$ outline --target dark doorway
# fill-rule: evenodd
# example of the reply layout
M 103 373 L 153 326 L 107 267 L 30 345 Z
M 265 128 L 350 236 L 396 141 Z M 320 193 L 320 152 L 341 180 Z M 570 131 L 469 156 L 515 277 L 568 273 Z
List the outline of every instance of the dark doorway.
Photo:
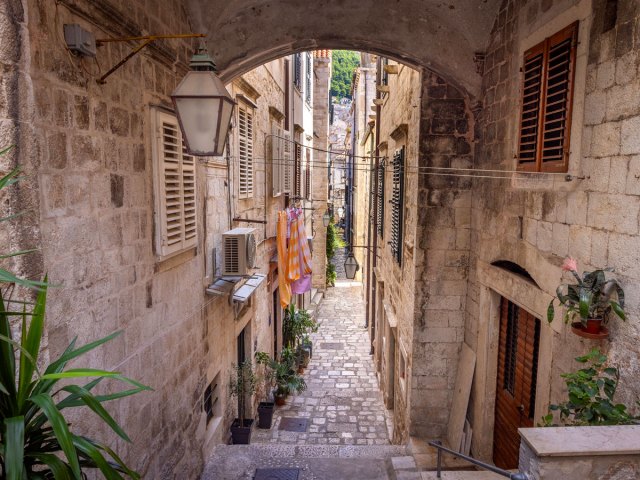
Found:
M 241 365 L 247 360 L 246 355 L 246 334 L 245 336 L 246 326 L 240 333 L 237 338 L 237 363 L 239 367 Z M 246 404 L 246 399 L 242 398 L 238 395 L 238 416 L 242 417 L 241 413 L 244 408 Z
M 540 320 L 507 299 L 502 298 L 501 306 L 500 333 L 495 416 L 493 460 L 498 467 L 509 469 L 517 468 L 518 463 L 520 440 L 517 428 L 532 427 L 534 423 L 537 367 L 540 333 Z

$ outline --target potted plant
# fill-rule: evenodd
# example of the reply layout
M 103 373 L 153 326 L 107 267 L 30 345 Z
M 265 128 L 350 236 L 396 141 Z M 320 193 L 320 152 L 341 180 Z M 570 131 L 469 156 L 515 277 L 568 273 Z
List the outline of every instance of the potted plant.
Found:
M 231 427 L 231 431 L 233 444 L 249 444 L 250 442 L 252 427 L 254 420 L 245 418 L 246 402 L 247 398 L 253 396 L 256 390 L 257 380 L 253 370 L 252 362 L 248 360 L 241 364 L 233 366 L 233 373 L 230 382 L 230 396 L 238 399 L 238 418 L 235 419 Z
M 306 384 L 304 380 L 296 371 L 296 357 L 293 351 L 286 347 L 282 352 L 280 357 L 280 361 L 270 358 L 266 353 L 260 352 L 258 358 L 258 362 L 267 366 L 269 370 L 269 376 L 271 384 L 274 388 L 273 394 L 276 405 L 281 406 L 286 403 L 286 397 L 291 393 L 302 393 L 306 388 Z
M 576 260 L 569 257 L 563 263 L 562 270 L 572 273 L 578 284 L 562 284 L 557 288 L 556 297 L 560 304 L 566 308 L 564 319 L 568 323 L 578 317 L 579 321 L 572 324 L 574 332 L 583 336 L 593 336 L 597 338 L 608 335 L 603 329 L 603 325 L 607 322 L 611 311 L 622 320 L 626 319 L 624 308 L 624 291 L 615 279 L 607 278 L 605 273 L 612 269 L 600 269 L 589 272 L 585 271 L 581 277 L 578 272 Z M 554 307 L 555 297 L 548 306 L 547 317 L 550 324 L 553 320 L 555 313 Z M 617 301 L 612 298 L 615 294 Z
M 263 369 L 263 373 L 262 377 L 265 383 L 264 393 L 270 392 L 273 385 L 273 372 L 271 365 L 272 360 L 268 354 L 264 352 L 256 352 L 255 357 L 258 365 L 261 365 Z M 271 428 L 274 410 L 274 401 L 261 401 L 258 406 L 258 428 L 265 429 Z
M 615 425 L 636 424 L 640 423 L 640 417 L 635 417 L 628 412 L 626 405 L 613 403 L 619 380 L 618 368 L 607 365 L 607 356 L 595 347 L 586 355 L 574 359 L 585 366 L 576 372 L 566 373 L 561 375 L 564 379 L 569 393 L 567 401 L 556 405 L 550 405 L 550 413 L 542 418 L 542 426 L 554 426 L 553 411 L 558 411 L 561 425 L 575 426 L 596 425 Z

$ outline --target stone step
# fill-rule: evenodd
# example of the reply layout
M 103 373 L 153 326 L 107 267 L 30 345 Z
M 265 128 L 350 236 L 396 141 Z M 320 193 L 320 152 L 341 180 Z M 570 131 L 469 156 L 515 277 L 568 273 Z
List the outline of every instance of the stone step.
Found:
M 406 447 L 398 445 L 298 445 L 276 444 L 253 444 L 249 445 L 216 445 L 213 455 L 217 456 L 232 455 L 245 455 L 257 458 L 263 457 L 280 458 L 367 458 L 386 459 L 406 455 Z
M 442 471 L 441 474 L 440 480 L 497 480 L 504 479 L 504 477 L 488 471 Z M 421 474 L 421 480 L 438 480 L 436 471 L 431 471 L 425 472 L 424 470 Z
M 390 480 L 391 462 L 392 457 L 407 455 L 405 446 L 369 446 L 365 446 L 256 444 L 254 445 L 220 445 L 216 447 L 206 463 L 201 480 L 247 480 L 252 479 L 257 468 L 294 468 L 300 471 L 299 480 L 343 480 Z

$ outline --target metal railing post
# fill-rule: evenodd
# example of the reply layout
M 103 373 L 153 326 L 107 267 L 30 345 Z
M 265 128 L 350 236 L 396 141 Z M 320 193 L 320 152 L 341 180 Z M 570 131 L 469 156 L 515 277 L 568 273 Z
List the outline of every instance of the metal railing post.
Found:
M 443 446 L 441 441 L 437 440 L 428 442 L 428 444 L 436 448 L 437 450 L 437 478 L 441 478 L 442 459 L 441 458 L 443 451 L 451 454 L 479 467 L 510 479 L 511 480 L 531 480 L 528 474 L 521 472 L 512 472 L 500 468 L 493 465 L 482 462 L 474 458 L 455 451 L 449 448 Z

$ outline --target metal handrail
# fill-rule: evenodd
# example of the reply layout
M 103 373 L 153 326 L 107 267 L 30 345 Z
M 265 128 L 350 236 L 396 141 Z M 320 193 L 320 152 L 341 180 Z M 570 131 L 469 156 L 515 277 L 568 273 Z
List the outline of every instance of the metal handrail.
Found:
M 516 472 L 511 472 L 500 468 L 493 465 L 482 462 L 472 457 L 465 455 L 443 446 L 441 441 L 431 441 L 427 443 L 437 449 L 437 478 L 441 478 L 442 464 L 442 451 L 444 451 L 460 458 L 481 468 L 495 473 L 513 480 L 530 480 L 530 477 L 526 473 Z

